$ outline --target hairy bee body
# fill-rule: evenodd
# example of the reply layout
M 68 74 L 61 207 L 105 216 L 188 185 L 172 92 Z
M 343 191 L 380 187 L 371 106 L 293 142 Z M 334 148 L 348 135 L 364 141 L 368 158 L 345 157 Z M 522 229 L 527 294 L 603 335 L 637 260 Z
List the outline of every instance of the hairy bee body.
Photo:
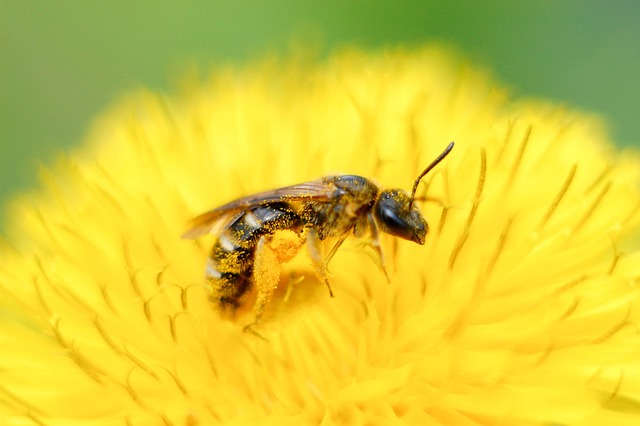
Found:
M 234 310 L 243 304 L 243 298 L 252 287 L 256 287 L 255 320 L 246 329 L 259 322 L 278 284 L 279 274 L 273 267 L 289 260 L 305 241 L 311 260 L 319 276 L 333 297 L 326 266 L 347 236 L 369 237 L 373 249 L 377 252 L 382 270 L 386 273 L 383 254 L 377 238 L 381 232 L 423 245 L 429 226 L 414 203 L 416 190 L 421 179 L 434 167 L 447 156 L 453 147 L 453 142 L 415 179 L 411 195 L 400 189 L 381 189 L 369 179 L 353 175 L 338 175 L 267 191 L 233 201 L 196 217 L 183 237 L 192 239 L 211 232 L 217 237 L 207 261 L 205 276 L 211 292 L 211 299 L 221 307 Z M 274 240 L 279 231 L 294 234 L 296 241 L 280 245 Z M 322 242 L 333 240 L 333 245 L 327 254 L 322 254 Z
M 218 237 L 211 250 L 206 266 L 206 279 L 212 291 L 212 300 L 219 304 L 221 308 L 234 310 L 240 306 L 242 297 L 253 287 L 253 270 L 258 245 L 261 238 L 267 238 L 279 230 L 289 230 L 297 233 L 301 242 L 305 241 L 308 229 L 313 228 L 321 241 L 329 237 L 341 236 L 354 227 L 356 221 L 369 213 L 380 191 L 374 183 L 360 176 L 346 175 L 325 177 L 321 180 L 329 187 L 333 188 L 334 193 L 327 198 L 329 202 L 307 201 L 283 201 L 257 205 L 242 211 L 231 219 L 219 233 Z
M 300 216 L 294 213 L 286 203 L 274 203 L 255 207 L 243 212 L 229 224 L 220 234 L 211 250 L 207 263 L 206 278 L 212 290 L 212 300 L 217 301 L 222 307 L 235 309 L 239 307 L 241 297 L 252 287 L 252 279 L 256 250 L 259 241 L 263 236 L 272 234 L 278 230 L 289 229 L 299 232 L 302 224 Z

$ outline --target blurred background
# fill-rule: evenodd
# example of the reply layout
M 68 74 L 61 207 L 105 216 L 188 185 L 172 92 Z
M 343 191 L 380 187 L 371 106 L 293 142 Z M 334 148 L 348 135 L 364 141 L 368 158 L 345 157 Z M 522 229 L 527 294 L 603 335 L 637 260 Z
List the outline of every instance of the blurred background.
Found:
M 412 46 L 434 41 L 446 43 L 482 67 L 491 70 L 498 81 L 509 87 L 514 97 L 542 97 L 591 112 L 598 112 L 607 120 L 612 138 L 621 146 L 640 145 L 640 85 L 636 84 L 640 75 L 640 1 L 583 2 L 480 0 L 470 1 L 360 0 L 279 0 L 189 1 L 175 2 L 113 0 L 106 2 L 79 0 L 38 1 L 30 0 L 0 0 L 0 205 L 4 205 L 13 193 L 36 186 L 39 164 L 50 164 L 57 152 L 77 146 L 96 115 L 124 93 L 143 86 L 156 90 L 171 90 L 182 75 L 196 64 L 203 73 L 218 64 L 258 59 L 270 52 L 288 53 L 293 42 L 313 41 L 323 55 L 346 45 L 375 48 L 398 44 Z M 4 222 L 4 209 L 0 214 L 0 223 Z

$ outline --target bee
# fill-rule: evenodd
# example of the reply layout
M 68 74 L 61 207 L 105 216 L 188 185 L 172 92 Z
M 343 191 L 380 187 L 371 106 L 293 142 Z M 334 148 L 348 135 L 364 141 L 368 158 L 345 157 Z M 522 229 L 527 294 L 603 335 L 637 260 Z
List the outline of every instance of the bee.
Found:
M 205 276 L 210 292 L 210 299 L 224 310 L 233 312 L 242 305 L 249 290 L 257 288 L 257 296 L 254 308 L 255 318 L 252 324 L 245 326 L 246 331 L 259 322 L 278 284 L 280 264 L 291 259 L 305 242 L 319 279 L 325 284 L 332 298 L 333 293 L 328 277 L 327 265 L 347 237 L 352 234 L 357 238 L 369 237 L 385 274 L 384 258 L 378 239 L 381 232 L 423 245 L 428 231 L 428 224 L 414 203 L 416 190 L 422 178 L 447 156 L 454 146 L 453 141 L 415 180 L 410 195 L 402 189 L 382 189 L 369 179 L 354 175 L 342 175 L 328 176 L 312 181 L 267 191 L 241 198 L 204 213 L 192 220 L 190 228 L 182 237 L 192 239 L 210 233 L 217 237 L 206 263 Z M 330 241 L 334 245 L 324 257 L 321 250 L 324 241 Z

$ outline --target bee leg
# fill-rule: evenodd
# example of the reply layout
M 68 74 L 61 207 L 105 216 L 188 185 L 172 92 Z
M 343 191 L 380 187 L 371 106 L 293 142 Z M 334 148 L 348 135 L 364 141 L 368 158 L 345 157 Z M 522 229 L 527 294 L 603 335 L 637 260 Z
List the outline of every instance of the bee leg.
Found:
M 280 280 L 280 265 L 290 260 L 295 256 L 303 242 L 298 234 L 290 230 L 278 230 L 274 234 L 262 236 L 257 243 L 253 268 L 253 279 L 257 292 L 256 301 L 254 307 L 255 316 L 253 323 L 244 327 L 244 331 L 248 331 L 264 340 L 267 340 L 252 328 L 259 323 L 277 288 Z
M 379 238 L 379 233 L 375 222 L 373 216 L 369 216 L 369 224 L 371 235 L 371 246 L 377 254 L 379 261 L 379 265 L 383 272 L 389 284 L 391 282 L 386 267 L 384 254 L 380 245 Z
M 254 284 L 257 290 L 257 296 L 254 308 L 255 315 L 254 321 L 243 328 L 243 331 L 247 331 L 252 333 L 263 339 L 265 338 L 258 334 L 253 328 L 261 319 L 278 285 L 280 277 L 280 264 L 277 253 L 267 243 L 266 236 L 262 236 L 258 242 L 254 260 L 253 274 Z
M 335 297 L 334 296 L 328 277 L 328 273 L 325 262 L 322 256 L 321 252 L 320 239 L 316 230 L 312 228 L 307 232 L 307 245 L 310 257 L 315 268 L 318 276 L 328 289 L 331 297 Z
M 257 337 L 266 342 L 269 342 L 269 339 L 268 339 L 259 333 L 253 327 L 257 324 L 255 323 L 250 323 L 252 324 L 248 324 L 243 327 L 243 332 L 245 332 L 250 333 Z
M 292 273 L 290 274 L 289 275 L 289 284 L 286 289 L 285 295 L 283 296 L 283 300 L 284 302 L 288 302 L 292 293 L 294 286 L 296 286 L 302 282 L 304 281 L 305 277 L 304 275 L 296 275 Z
M 346 232 L 334 245 L 327 256 L 326 257 L 324 261 L 325 269 L 327 269 L 328 265 L 328 264 L 335 254 L 339 248 L 343 243 L 345 240 L 347 236 Z

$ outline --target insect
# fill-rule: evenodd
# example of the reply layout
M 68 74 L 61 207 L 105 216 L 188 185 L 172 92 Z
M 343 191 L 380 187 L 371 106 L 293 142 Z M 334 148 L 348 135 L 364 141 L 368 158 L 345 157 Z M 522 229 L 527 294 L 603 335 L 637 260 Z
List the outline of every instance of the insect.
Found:
M 369 237 L 385 275 L 384 258 L 378 240 L 381 232 L 423 245 L 429 226 L 414 203 L 416 190 L 422 178 L 447 156 L 454 146 L 453 141 L 415 180 L 410 195 L 402 189 L 381 189 L 369 179 L 354 175 L 338 175 L 272 190 L 241 198 L 202 214 L 194 219 L 183 238 L 195 238 L 210 233 L 218 236 L 207 259 L 205 277 L 214 303 L 233 312 L 243 304 L 246 295 L 253 286 L 257 288 L 257 297 L 254 307 L 255 319 L 245 330 L 259 322 L 277 286 L 279 277 L 279 264 L 290 260 L 305 241 L 318 277 L 326 285 L 332 298 L 333 294 L 328 277 L 327 265 L 340 246 L 351 233 L 358 238 Z M 322 256 L 321 245 L 325 240 L 334 244 L 326 256 Z

